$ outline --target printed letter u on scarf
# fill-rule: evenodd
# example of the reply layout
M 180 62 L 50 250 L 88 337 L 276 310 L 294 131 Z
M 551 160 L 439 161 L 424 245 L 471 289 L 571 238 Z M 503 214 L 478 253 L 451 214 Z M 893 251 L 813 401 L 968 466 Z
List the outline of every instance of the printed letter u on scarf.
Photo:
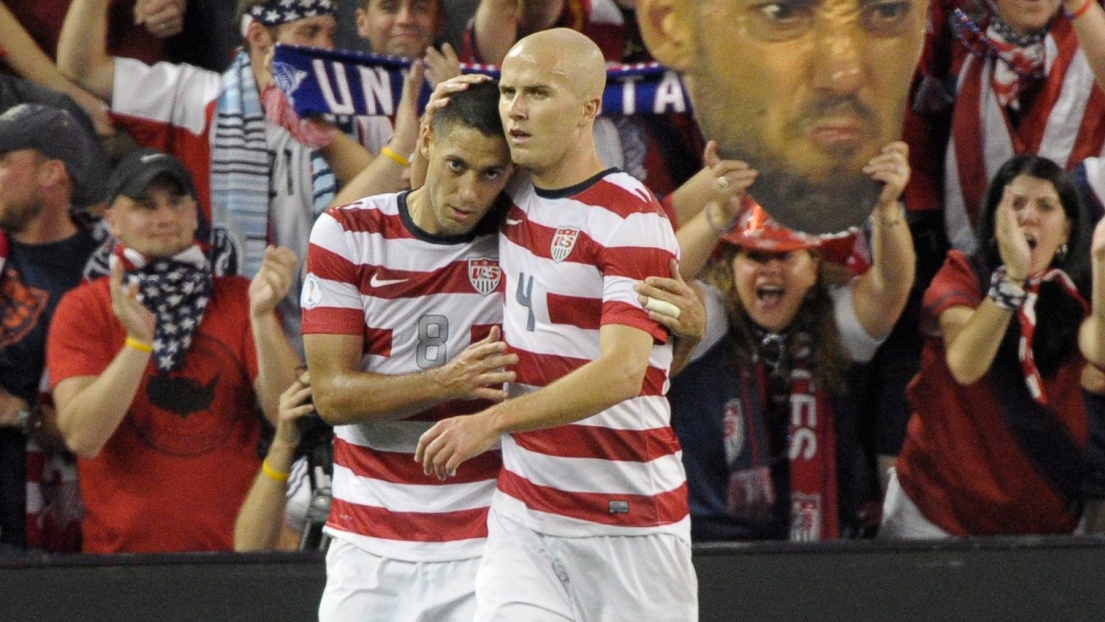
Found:
M 271 70 L 277 85 L 285 93 L 299 116 L 315 114 L 350 115 L 394 115 L 401 97 L 404 76 L 411 63 L 410 59 L 348 51 L 277 45 Z M 689 112 L 690 100 L 677 73 L 657 63 L 609 66 L 602 106 L 604 115 L 668 114 Z M 460 66 L 463 73 L 479 73 L 499 77 L 498 66 L 465 64 Z M 428 99 L 431 91 L 428 84 L 423 86 L 420 109 Z

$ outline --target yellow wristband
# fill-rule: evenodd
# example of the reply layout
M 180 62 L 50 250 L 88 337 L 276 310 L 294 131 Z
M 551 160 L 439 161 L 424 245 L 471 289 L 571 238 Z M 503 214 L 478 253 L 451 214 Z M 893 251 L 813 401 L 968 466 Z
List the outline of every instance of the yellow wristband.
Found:
M 262 470 L 265 475 L 274 480 L 281 483 L 285 482 L 289 479 L 290 473 L 281 473 L 271 468 L 268 464 L 267 459 L 262 461 Z
M 138 351 L 145 353 L 150 353 L 154 350 L 152 344 L 146 343 L 128 336 L 125 340 L 125 346 L 128 346 Z
M 385 145 L 380 151 L 380 154 L 387 157 L 404 167 L 410 166 L 410 163 L 408 159 L 401 155 L 390 147 Z

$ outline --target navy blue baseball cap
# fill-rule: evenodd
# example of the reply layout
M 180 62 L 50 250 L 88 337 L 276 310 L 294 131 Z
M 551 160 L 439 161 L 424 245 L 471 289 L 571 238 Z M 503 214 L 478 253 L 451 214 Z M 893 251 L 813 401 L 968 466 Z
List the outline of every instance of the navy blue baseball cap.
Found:
M 103 192 L 102 179 L 95 179 L 97 147 L 95 138 L 67 110 L 34 103 L 24 103 L 10 108 L 0 116 L 0 153 L 29 149 L 36 150 L 48 158 L 61 160 L 74 184 L 72 203 L 79 205 L 87 205 L 101 201 Z
M 153 149 L 143 148 L 131 152 L 118 163 L 113 171 L 108 184 L 108 203 L 113 202 L 118 196 L 123 195 L 133 199 L 139 199 L 153 181 L 164 174 L 178 184 L 185 193 L 196 199 L 196 193 L 191 174 L 179 160 L 170 154 Z

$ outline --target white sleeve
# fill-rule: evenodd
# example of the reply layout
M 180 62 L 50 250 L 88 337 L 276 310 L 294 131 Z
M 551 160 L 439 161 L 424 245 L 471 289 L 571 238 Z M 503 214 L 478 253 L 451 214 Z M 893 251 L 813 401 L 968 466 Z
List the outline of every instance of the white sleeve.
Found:
M 848 351 L 852 362 L 867 362 L 873 357 L 882 340 L 876 339 L 868 334 L 859 322 L 854 306 L 853 297 L 857 279 L 853 279 L 841 286 L 831 288 L 830 293 L 833 303 L 836 324 L 843 344 Z
M 203 133 L 207 125 L 207 106 L 218 98 L 221 87 L 221 75 L 192 65 L 161 63 L 151 66 L 134 59 L 124 58 L 115 58 L 112 100 L 112 111 L 117 114 L 145 119 L 183 128 L 197 135 Z

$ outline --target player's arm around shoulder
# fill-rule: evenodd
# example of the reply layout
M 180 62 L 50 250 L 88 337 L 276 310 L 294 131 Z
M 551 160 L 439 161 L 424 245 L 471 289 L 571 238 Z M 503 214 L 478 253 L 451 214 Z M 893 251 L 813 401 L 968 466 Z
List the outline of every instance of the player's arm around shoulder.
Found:
M 555 427 L 584 419 L 639 394 L 643 383 L 654 341 L 653 335 L 643 329 L 621 324 L 606 324 L 600 330 L 600 356 L 576 370 L 538 391 L 499 404 L 477 414 L 450 418 L 438 422 L 420 438 L 415 454 L 415 460 L 423 463 L 426 474 L 435 474 L 441 479 L 454 474 L 463 462 L 488 450 L 502 434 Z

